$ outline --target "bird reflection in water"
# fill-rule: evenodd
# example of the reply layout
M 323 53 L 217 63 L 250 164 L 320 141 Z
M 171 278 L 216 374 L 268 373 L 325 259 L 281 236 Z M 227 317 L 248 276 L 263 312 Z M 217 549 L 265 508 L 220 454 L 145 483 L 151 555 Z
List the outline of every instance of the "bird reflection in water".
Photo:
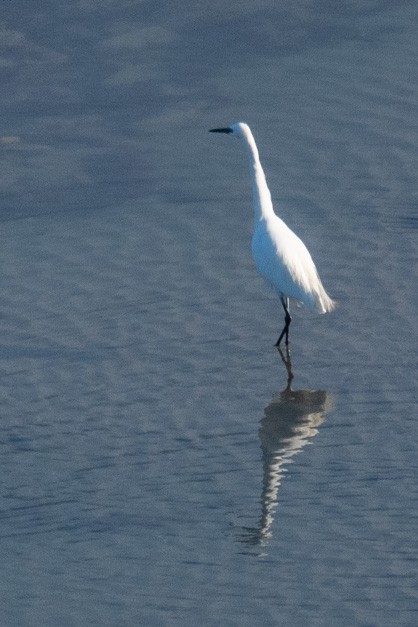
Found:
M 286 387 L 282 392 L 274 394 L 273 399 L 264 411 L 264 416 L 260 423 L 259 435 L 262 452 L 263 470 L 263 482 L 261 498 L 261 514 L 258 526 L 253 528 L 242 528 L 239 537 L 239 541 L 254 549 L 258 548 L 264 552 L 257 551 L 258 555 L 265 555 L 265 549 L 272 535 L 272 526 L 278 503 L 278 493 L 283 477 L 287 470 L 287 465 L 292 462 L 294 457 L 316 436 L 327 412 L 332 409 L 332 402 L 330 397 L 324 390 L 292 390 L 291 385 L 293 375 L 289 348 L 284 355 L 279 347 L 279 354 L 286 368 L 288 378 Z

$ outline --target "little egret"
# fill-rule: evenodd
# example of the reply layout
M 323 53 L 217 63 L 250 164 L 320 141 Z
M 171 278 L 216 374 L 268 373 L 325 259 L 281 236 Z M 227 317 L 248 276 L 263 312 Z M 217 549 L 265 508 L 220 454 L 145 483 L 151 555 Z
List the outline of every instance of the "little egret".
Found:
M 309 309 L 316 309 L 321 313 L 331 312 L 336 304 L 326 293 L 310 254 L 303 242 L 274 212 L 271 196 L 259 158 L 258 150 L 252 133 L 248 125 L 240 122 L 232 124 L 229 128 L 212 128 L 210 132 L 230 134 L 244 141 L 250 160 L 250 172 L 252 183 L 254 211 L 254 231 L 252 241 L 252 252 L 257 268 L 268 284 L 279 297 L 285 313 L 285 325 L 275 345 L 279 347 L 282 339 L 285 335 L 286 347 L 289 343 L 289 328 L 291 321 L 289 309 L 289 298 L 293 298 L 304 303 Z

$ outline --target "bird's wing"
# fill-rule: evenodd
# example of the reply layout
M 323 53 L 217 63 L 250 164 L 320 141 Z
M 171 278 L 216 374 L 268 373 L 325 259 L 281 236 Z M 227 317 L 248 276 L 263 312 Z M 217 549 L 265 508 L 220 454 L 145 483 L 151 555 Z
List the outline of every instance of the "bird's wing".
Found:
M 269 234 L 274 244 L 276 254 L 282 269 L 283 278 L 286 279 L 287 295 L 301 300 L 310 308 L 316 307 L 319 311 L 324 312 L 330 310 L 332 301 L 327 295 L 323 287 L 315 265 L 309 252 L 302 240 L 276 215 L 276 220 L 272 221 L 268 228 Z

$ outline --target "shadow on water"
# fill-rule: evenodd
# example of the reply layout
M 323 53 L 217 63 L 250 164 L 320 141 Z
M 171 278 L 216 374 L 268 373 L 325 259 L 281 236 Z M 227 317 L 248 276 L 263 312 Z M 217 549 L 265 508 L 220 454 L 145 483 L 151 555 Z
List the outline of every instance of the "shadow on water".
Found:
M 246 545 L 249 552 L 259 556 L 267 555 L 266 548 L 272 536 L 272 527 L 278 504 L 278 492 L 287 469 L 288 464 L 293 462 L 293 458 L 318 434 L 320 425 L 324 422 L 324 415 L 334 407 L 331 397 L 324 390 L 292 390 L 291 385 L 293 374 L 290 356 L 288 349 L 285 356 L 279 348 L 280 356 L 286 368 L 288 379 L 286 388 L 281 392 L 275 393 L 272 400 L 264 411 L 264 415 L 260 422 L 259 436 L 262 453 L 263 473 L 263 479 L 261 497 L 261 513 L 258 526 L 241 528 L 237 538 L 240 543 Z

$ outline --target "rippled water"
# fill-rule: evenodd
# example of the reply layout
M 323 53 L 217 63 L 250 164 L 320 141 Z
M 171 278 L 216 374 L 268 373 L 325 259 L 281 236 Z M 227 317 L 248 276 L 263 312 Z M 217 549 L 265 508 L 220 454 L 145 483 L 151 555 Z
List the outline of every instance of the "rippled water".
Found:
M 0 622 L 5 625 L 416 625 L 418 610 L 416 356 L 418 76 L 415 3 L 352 3 L 348 8 L 300 1 L 282 9 L 274 2 L 199 5 L 192 3 L 85 1 L 63 6 L 46 3 L 36 9 L 19 1 L 5 5 L 4 29 L 0 32 L 2 95 L 0 211 L 0 323 L 1 494 L 0 533 L 2 549 Z M 321 317 L 294 307 L 290 357 L 272 349 L 283 321 L 280 307 L 256 273 L 250 254 L 252 212 L 245 151 L 239 143 L 205 132 L 241 118 L 253 127 L 277 211 L 309 246 L 328 292 L 340 302 L 336 313 Z

